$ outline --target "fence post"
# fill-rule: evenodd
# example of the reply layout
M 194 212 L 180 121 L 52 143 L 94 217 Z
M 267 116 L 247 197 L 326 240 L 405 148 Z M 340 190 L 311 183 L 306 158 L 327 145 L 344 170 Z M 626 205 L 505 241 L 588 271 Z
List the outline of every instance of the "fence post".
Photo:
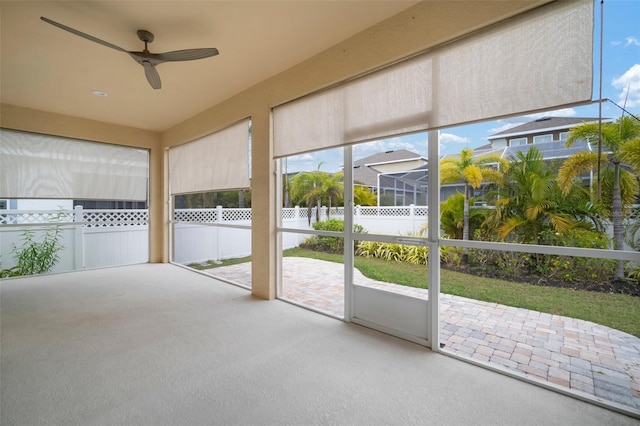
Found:
M 221 205 L 217 205 L 219 206 L 216 206 L 216 222 L 219 223 L 223 222 L 223 208 Z
M 414 235 L 416 234 L 415 223 L 415 206 L 414 204 L 410 204 L 409 207 L 410 221 L 411 225 L 412 235 Z
M 359 224 L 359 219 L 361 206 L 359 205 L 355 205 L 353 211 L 353 224 Z
M 84 245 L 84 239 L 83 235 L 84 231 L 83 218 L 83 206 L 79 205 L 74 207 L 74 211 L 73 222 L 77 223 L 74 227 L 74 269 L 84 269 L 84 254 L 85 250 Z
M 220 261 L 222 256 L 221 255 L 220 250 L 221 228 L 216 227 L 215 226 L 214 231 L 216 235 L 215 239 L 216 241 L 216 253 L 215 260 Z M 221 205 L 217 205 L 219 206 L 216 206 L 216 222 L 218 223 L 222 223 L 223 221 L 223 208 Z
M 300 208 L 297 204 L 294 208 L 294 214 L 293 216 L 296 230 L 300 228 L 301 213 Z

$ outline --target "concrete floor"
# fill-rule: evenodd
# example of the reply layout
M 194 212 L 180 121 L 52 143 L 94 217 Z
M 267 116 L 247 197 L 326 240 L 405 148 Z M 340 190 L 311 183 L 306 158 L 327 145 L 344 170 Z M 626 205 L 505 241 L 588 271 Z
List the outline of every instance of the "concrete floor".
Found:
M 314 313 L 280 301 L 263 301 L 252 298 L 246 290 L 170 265 L 143 265 L 0 281 L 0 424 L 5 425 L 44 424 L 149 424 L 327 424 L 564 425 L 638 425 L 638 420 L 432 352 L 421 346 Z
M 448 294 L 440 294 L 440 342 L 445 345 L 443 351 L 491 366 L 545 385 L 552 385 L 584 398 L 606 403 L 640 417 L 640 338 L 588 321 L 470 299 Z M 342 264 L 307 258 L 285 257 L 282 261 L 282 287 L 281 298 L 344 319 L 344 268 Z M 427 290 L 371 280 L 355 268 L 352 281 L 359 286 L 376 288 L 425 300 L 429 297 Z M 251 263 L 242 263 L 205 270 L 212 276 L 242 285 L 251 286 Z

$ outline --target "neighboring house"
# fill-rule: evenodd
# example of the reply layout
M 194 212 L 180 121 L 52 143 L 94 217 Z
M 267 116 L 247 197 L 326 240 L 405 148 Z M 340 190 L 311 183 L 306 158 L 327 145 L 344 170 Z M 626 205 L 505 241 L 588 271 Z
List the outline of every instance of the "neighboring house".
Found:
M 584 123 L 598 122 L 598 118 L 588 117 L 583 118 L 575 117 L 544 117 L 539 119 L 523 124 L 489 136 L 490 148 L 495 149 L 535 144 L 541 144 L 555 142 L 560 142 L 562 147 L 566 150 L 564 143 L 571 128 Z M 610 119 L 604 119 L 605 122 L 610 122 Z
M 406 150 L 396 150 L 378 153 L 354 161 L 353 170 L 354 185 L 365 186 L 378 196 L 378 205 L 385 206 L 426 205 L 426 193 L 427 159 L 416 153 Z
M 489 143 L 474 150 L 476 156 L 491 154 L 507 160 L 511 159 L 519 151 L 526 153 L 533 146 L 540 150 L 545 160 L 559 162 L 577 152 L 588 150 L 597 150 L 596 146 L 585 141 L 577 141 L 568 149 L 565 144 L 570 129 L 583 123 L 592 122 L 597 122 L 598 118 L 588 117 L 544 117 L 495 134 L 488 137 Z M 406 169 L 399 173 L 388 169 L 386 174 L 378 171 L 379 167 L 375 165 L 375 157 L 384 155 L 378 154 L 361 160 L 357 164 L 368 165 L 359 173 L 354 167 L 354 178 L 357 179 L 357 173 L 364 177 L 360 180 L 375 189 L 378 185 L 376 179 L 380 178 L 381 193 L 385 194 L 396 193 L 394 197 L 378 197 L 382 200 L 381 205 L 406 205 L 411 204 L 422 205 L 426 204 L 428 166 L 426 159 L 422 159 L 423 163 L 412 169 Z M 462 183 L 441 185 L 440 196 L 442 201 L 458 192 L 465 191 Z M 480 196 L 484 194 L 483 187 L 472 192 L 472 196 Z M 589 184 L 591 177 L 588 173 L 583 176 L 585 186 Z M 447 154 L 440 159 L 455 156 L 455 154 Z M 604 119 L 604 123 L 612 120 Z

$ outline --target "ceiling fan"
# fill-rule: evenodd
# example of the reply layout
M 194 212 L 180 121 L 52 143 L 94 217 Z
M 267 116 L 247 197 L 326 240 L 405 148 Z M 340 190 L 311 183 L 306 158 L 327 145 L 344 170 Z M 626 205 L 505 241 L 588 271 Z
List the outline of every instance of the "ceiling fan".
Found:
M 66 31 L 110 48 L 127 53 L 138 63 L 143 66 L 147 80 L 153 89 L 161 89 L 161 79 L 155 67 L 160 64 L 165 62 L 180 61 L 185 61 L 208 58 L 220 54 L 216 48 L 201 48 L 180 50 L 163 53 L 150 53 L 146 45 L 154 40 L 154 35 L 150 32 L 146 30 L 138 30 L 137 33 L 139 39 L 144 42 L 145 46 L 143 51 L 136 52 L 132 51 L 128 51 L 120 47 L 64 25 L 41 16 L 41 20 Z

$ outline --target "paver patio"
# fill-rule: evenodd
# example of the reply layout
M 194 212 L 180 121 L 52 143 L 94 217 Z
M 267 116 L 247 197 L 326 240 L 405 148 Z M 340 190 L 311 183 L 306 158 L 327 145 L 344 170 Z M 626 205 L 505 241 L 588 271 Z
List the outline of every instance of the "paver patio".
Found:
M 544 381 L 623 406 L 640 414 L 640 338 L 591 322 L 445 294 L 441 294 L 441 342 L 445 344 L 445 349 L 465 357 L 499 366 L 519 375 Z M 340 318 L 344 317 L 344 304 L 343 265 L 314 259 L 286 257 L 283 261 L 282 298 L 307 306 Z M 373 287 L 426 299 L 427 290 L 373 281 L 354 269 L 354 284 Z M 251 285 L 250 263 L 234 265 L 206 271 L 216 277 L 243 285 Z

